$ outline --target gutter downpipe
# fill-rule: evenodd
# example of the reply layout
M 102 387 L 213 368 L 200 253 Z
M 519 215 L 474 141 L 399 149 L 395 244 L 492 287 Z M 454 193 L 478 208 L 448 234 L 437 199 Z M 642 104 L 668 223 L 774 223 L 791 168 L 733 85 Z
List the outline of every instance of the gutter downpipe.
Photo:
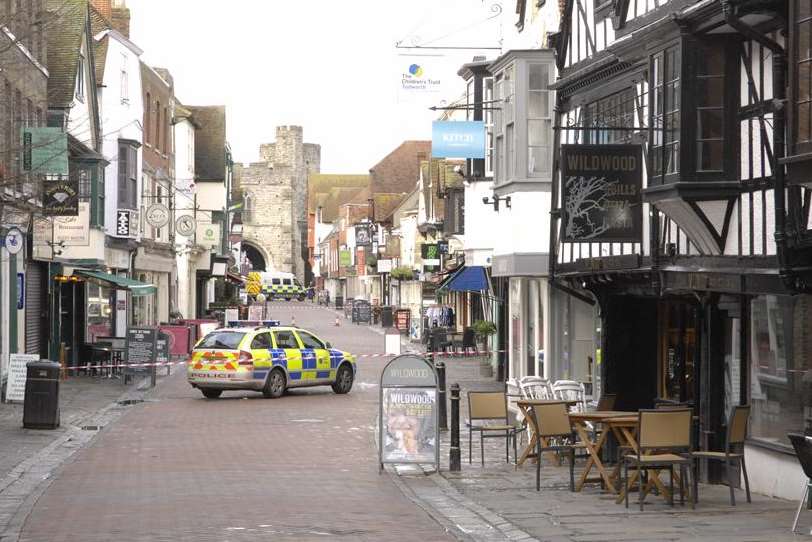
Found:
M 757 42 L 771 51 L 773 58 L 772 77 L 774 110 L 773 135 L 773 153 L 774 157 L 773 170 L 775 181 L 774 191 L 775 223 L 775 238 L 779 264 L 779 274 L 785 286 L 791 291 L 795 290 L 792 270 L 787 264 L 787 228 L 785 178 L 784 167 L 781 163 L 785 156 L 786 102 L 786 52 L 782 46 L 739 19 L 730 0 L 722 0 L 722 9 L 725 22 L 742 35 Z

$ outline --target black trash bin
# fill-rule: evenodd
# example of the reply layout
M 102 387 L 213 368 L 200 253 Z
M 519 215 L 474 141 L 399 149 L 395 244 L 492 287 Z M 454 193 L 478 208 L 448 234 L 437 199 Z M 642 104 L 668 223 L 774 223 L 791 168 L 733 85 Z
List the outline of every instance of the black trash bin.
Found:
M 381 326 L 384 328 L 390 328 L 394 326 L 394 315 L 392 306 L 382 306 L 381 309 Z
M 59 379 L 61 367 L 59 363 L 44 360 L 42 361 L 34 361 L 27 363 L 27 376 L 25 388 L 23 427 L 33 429 L 54 429 L 60 426 L 59 392 Z

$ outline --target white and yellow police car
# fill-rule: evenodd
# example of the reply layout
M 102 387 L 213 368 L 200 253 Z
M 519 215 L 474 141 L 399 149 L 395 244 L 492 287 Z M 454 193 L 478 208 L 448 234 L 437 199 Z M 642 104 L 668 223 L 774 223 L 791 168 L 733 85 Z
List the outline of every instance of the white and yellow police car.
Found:
M 305 330 L 288 326 L 280 326 L 278 321 L 236 321 L 226 327 L 210 332 L 194 346 L 187 368 L 187 381 L 195 388 L 199 389 L 206 398 L 217 398 L 226 390 L 250 390 L 261 391 L 265 397 L 274 398 L 280 397 L 289 388 L 323 385 L 330 385 L 336 394 L 346 394 L 351 390 L 356 374 L 356 358 L 350 353 L 335 349 L 331 345 Z

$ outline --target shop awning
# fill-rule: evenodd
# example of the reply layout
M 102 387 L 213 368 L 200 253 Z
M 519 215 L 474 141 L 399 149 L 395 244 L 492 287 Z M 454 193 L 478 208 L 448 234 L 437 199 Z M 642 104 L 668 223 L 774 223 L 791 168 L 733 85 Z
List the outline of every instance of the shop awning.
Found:
M 75 269 L 73 274 L 90 279 L 94 279 L 108 284 L 115 289 L 121 289 L 130 291 L 133 296 L 143 296 L 157 293 L 157 287 L 154 285 L 138 281 L 128 278 L 97 271 Z
M 441 287 L 442 290 L 465 292 L 479 292 L 488 290 L 488 281 L 483 266 L 465 266 L 459 270 L 447 281 Z

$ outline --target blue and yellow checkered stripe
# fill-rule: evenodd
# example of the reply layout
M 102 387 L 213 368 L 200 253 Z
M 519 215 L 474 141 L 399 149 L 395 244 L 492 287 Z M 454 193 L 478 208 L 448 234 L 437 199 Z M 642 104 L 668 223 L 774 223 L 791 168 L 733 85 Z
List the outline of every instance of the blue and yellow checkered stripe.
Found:
M 319 366 L 316 352 L 312 349 L 290 350 L 295 355 L 289 356 L 284 349 L 271 349 L 271 355 L 270 366 L 266 368 L 255 367 L 253 375 L 254 379 L 264 380 L 272 367 L 280 366 L 286 370 L 291 381 L 302 381 L 320 379 L 335 379 L 337 368 L 344 359 L 344 353 L 334 349 L 329 350 L 329 369 Z

